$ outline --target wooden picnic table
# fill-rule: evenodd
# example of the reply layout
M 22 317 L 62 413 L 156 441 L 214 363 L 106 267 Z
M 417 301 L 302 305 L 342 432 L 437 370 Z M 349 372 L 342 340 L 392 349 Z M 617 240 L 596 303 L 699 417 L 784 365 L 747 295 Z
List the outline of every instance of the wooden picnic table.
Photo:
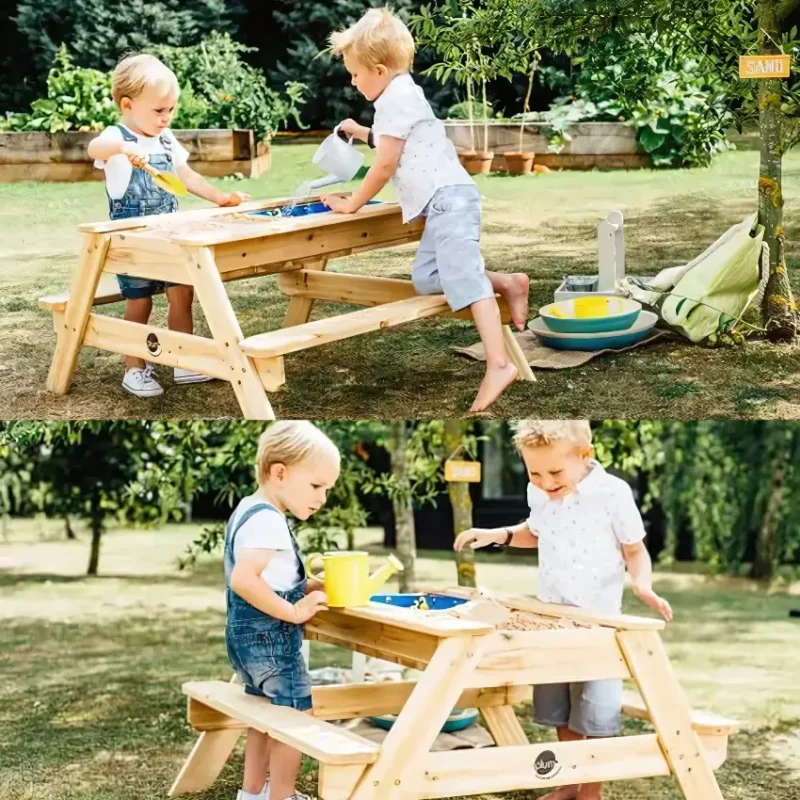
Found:
M 693 714 L 669 662 L 660 638 L 661 620 L 629 616 L 603 616 L 575 608 L 545 604 L 529 598 L 494 595 L 505 607 L 565 624 L 534 630 L 499 629 L 483 622 L 457 619 L 446 612 L 423 612 L 380 604 L 320 612 L 306 624 L 306 637 L 421 670 L 420 680 L 313 687 L 313 716 L 274 706 L 264 699 L 245 695 L 240 685 L 220 681 L 190 682 L 182 688 L 189 698 L 189 721 L 202 734 L 171 789 L 170 796 L 206 789 L 216 780 L 245 726 L 256 727 L 320 760 L 318 796 L 324 800 L 410 800 L 484 794 L 586 782 L 674 775 L 686 800 L 720 800 L 722 796 L 713 772 L 726 758 L 728 735 L 736 731 L 736 723 L 709 713 Z M 656 732 L 580 741 L 530 744 L 512 706 L 529 697 L 530 684 L 632 678 L 642 695 L 627 693 L 623 712 L 651 722 Z M 497 747 L 432 753 L 430 749 L 453 708 L 477 707 Z M 330 724 L 329 720 L 342 720 L 394 713 L 397 718 L 381 745 Z M 453 589 L 440 593 L 473 597 L 468 590 Z
M 281 208 L 291 200 L 250 201 L 235 208 L 216 208 L 81 225 L 83 244 L 69 294 L 41 298 L 39 304 L 53 312 L 57 342 L 47 382 L 48 390 L 60 394 L 68 392 L 82 345 L 136 357 L 155 363 L 190 369 L 230 382 L 246 419 L 275 419 L 267 394 L 285 384 L 284 355 L 327 343 L 433 316 L 471 317 L 468 309 L 453 315 L 442 295 L 417 296 L 411 281 L 325 272 L 326 264 L 332 259 L 379 248 L 392 247 L 420 240 L 424 226 L 422 218 L 403 225 L 399 205 L 383 202 L 367 205 L 355 214 L 319 213 L 296 217 L 268 218 L 252 212 Z M 211 333 L 211 339 L 98 314 L 92 307 L 121 300 L 115 281 L 101 284 L 101 274 L 126 275 L 193 286 Z M 279 288 L 291 298 L 283 328 L 245 338 L 224 286 L 228 281 L 275 274 Z M 366 307 L 360 310 L 308 322 L 315 299 Z M 533 380 L 533 374 L 509 328 L 504 327 L 506 346 L 523 380 Z M 508 307 L 500 301 L 504 324 L 509 321 Z

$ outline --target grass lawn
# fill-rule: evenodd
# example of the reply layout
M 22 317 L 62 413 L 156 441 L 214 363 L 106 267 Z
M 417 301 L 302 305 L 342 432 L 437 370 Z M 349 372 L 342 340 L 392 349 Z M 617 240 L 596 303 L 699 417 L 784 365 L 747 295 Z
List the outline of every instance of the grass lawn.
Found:
M 721 156 L 710 170 L 557 173 L 520 178 L 488 176 L 477 179 L 484 196 L 483 248 L 488 269 L 525 272 L 531 276 L 533 309 L 552 300 L 552 293 L 563 274 L 596 270 L 596 226 L 609 210 L 617 208 L 625 212 L 628 272 L 645 275 L 690 260 L 729 227 L 755 211 L 758 153 L 744 150 Z M 160 398 L 143 401 L 127 396 L 120 387 L 121 367 L 118 356 L 91 350 L 82 352 L 73 389 L 67 397 L 53 397 L 43 389 L 55 341 L 50 315 L 37 307 L 36 297 L 66 289 L 79 247 L 76 224 L 108 215 L 101 183 L 0 185 L 0 379 L 3 417 L 64 418 L 240 416 L 239 407 L 227 383 L 175 388 L 168 370 L 161 371 L 167 392 Z M 678 342 L 659 342 L 642 350 L 599 359 L 580 369 L 539 373 L 536 385 L 517 383 L 490 410 L 500 418 L 535 413 L 545 417 L 686 418 L 728 417 L 791 418 L 800 417 L 800 348 L 751 343 L 743 349 L 709 350 Z M 389 417 L 426 418 L 465 414 L 481 379 L 482 365 L 452 354 L 450 346 L 471 344 L 477 337 L 471 322 L 422 321 L 374 335 L 355 338 L 286 357 L 287 389 L 271 397 L 277 417 Z M 269 278 L 231 283 L 228 288 L 246 336 L 279 326 L 288 303 Z M 275 147 L 273 168 L 264 178 L 225 185 L 249 191 L 254 197 L 287 196 L 310 171 L 314 144 L 288 144 Z M 334 261 L 329 269 L 389 277 L 409 277 L 414 245 Z M 792 152 L 784 159 L 786 222 L 790 271 L 798 291 L 800 215 L 795 209 L 800 189 L 800 153 Z M 165 301 L 159 299 L 154 321 L 165 325 Z M 313 317 L 329 315 L 335 307 L 320 302 Z M 199 207 L 203 202 L 191 198 L 182 207 Z M 201 318 L 197 330 L 208 333 Z M 119 315 L 122 304 L 108 308 Z
M 205 559 L 194 573 L 178 573 L 174 561 L 199 528 L 176 525 L 153 533 L 118 530 L 106 536 L 101 557 L 101 577 L 89 580 L 82 575 L 89 555 L 85 533 L 78 542 L 63 542 L 59 525 L 11 521 L 0 538 L 0 795 L 5 800 L 161 800 L 196 738 L 185 722 L 185 703 L 178 687 L 187 679 L 226 678 L 230 672 L 223 645 L 224 606 L 219 559 Z M 745 580 L 713 580 L 684 572 L 658 574 L 656 587 L 672 602 L 677 618 L 665 633 L 666 647 L 692 703 L 744 720 L 747 730 L 731 739 L 730 756 L 717 775 L 726 800 L 792 800 L 800 797 L 800 696 L 797 691 L 797 664 L 800 659 L 799 621 L 788 619 L 789 607 L 800 605 L 800 585 L 774 593 Z M 478 567 L 481 583 L 508 591 L 533 593 L 537 572 L 529 559 L 484 560 Z M 605 800 L 679 800 L 680 794 L 670 778 L 610 784 Z M 454 562 L 435 553 L 418 559 L 419 581 L 444 587 L 455 582 Z M 242 775 L 241 748 L 212 788 L 197 800 L 232 800 Z M 348 663 L 349 653 L 314 643 L 311 666 Z M 545 741 L 551 732 L 529 723 L 530 706 L 518 710 L 531 740 Z M 304 787 L 313 792 L 316 777 L 314 761 L 304 763 Z M 362 531 L 361 544 L 376 541 L 378 532 Z M 543 794 L 534 792 L 505 795 L 518 800 Z M 642 726 L 628 721 L 626 732 L 640 731 Z M 628 596 L 626 611 L 640 611 Z

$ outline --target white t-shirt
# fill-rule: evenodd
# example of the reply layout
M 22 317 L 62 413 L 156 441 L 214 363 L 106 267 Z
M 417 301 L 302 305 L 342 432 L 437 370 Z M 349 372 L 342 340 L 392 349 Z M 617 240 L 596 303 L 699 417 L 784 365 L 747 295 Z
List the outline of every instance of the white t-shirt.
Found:
M 285 516 L 277 510 L 262 509 L 249 518 L 238 531 L 234 539 L 233 552 L 235 562 L 243 549 L 266 549 L 276 551 L 261 574 L 262 579 L 275 591 L 287 591 L 296 587 L 300 581 L 301 565 L 292 545 L 291 534 Z M 242 514 L 255 505 L 265 503 L 264 499 L 256 495 L 252 495 L 240 501 L 232 516 L 232 531 Z
M 621 609 L 625 569 L 621 545 L 637 543 L 645 538 L 644 526 L 630 487 L 625 481 L 606 472 L 600 464 L 593 460 L 590 473 L 577 485 L 576 490 L 560 500 L 551 500 L 545 492 L 529 483 L 527 493 L 530 512 L 527 525 L 538 538 L 539 562 L 538 596 L 541 601 L 579 606 L 601 613 L 617 614 Z
M 105 161 L 99 159 L 94 161 L 95 168 L 105 169 L 106 188 L 109 195 L 112 199 L 119 199 L 123 197 L 130 181 L 133 168 L 128 158 L 123 154 L 118 154 Z M 167 150 L 160 140 L 160 136 L 150 137 L 139 135 L 126 128 L 132 135 L 136 136 L 138 142 L 149 156 L 160 155 L 171 152 L 175 167 L 179 167 L 187 163 L 189 153 L 177 140 L 171 130 L 167 129 L 160 135 L 166 135 L 172 144 L 171 151 Z M 124 141 L 123 133 L 115 124 L 105 128 L 97 138 L 103 140 Z
M 436 118 L 422 90 L 407 72 L 394 78 L 374 103 L 375 110 L 373 129 L 376 146 L 381 135 L 388 135 L 406 141 L 392 182 L 398 192 L 404 223 L 418 216 L 439 188 L 454 185 L 473 185 L 473 180 L 460 163 L 453 144 L 447 137 L 443 123 Z

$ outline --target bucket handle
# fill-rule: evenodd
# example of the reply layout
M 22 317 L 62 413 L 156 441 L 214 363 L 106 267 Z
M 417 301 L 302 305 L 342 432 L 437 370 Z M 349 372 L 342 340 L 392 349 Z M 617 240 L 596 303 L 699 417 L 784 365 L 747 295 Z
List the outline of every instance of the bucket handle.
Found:
M 338 136 L 339 132 L 340 125 L 336 125 L 332 133 L 336 136 Z M 347 141 L 348 145 L 352 145 L 355 136 L 351 136 Z

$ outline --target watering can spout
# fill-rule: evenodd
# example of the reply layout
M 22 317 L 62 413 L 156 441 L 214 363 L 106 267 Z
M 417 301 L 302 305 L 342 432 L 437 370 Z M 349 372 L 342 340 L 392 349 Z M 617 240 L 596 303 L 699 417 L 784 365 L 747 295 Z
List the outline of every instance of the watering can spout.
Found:
M 388 562 L 375 571 L 369 578 L 369 590 L 370 594 L 374 594 L 397 572 L 403 571 L 403 565 L 397 557 L 392 554 L 388 555 Z

